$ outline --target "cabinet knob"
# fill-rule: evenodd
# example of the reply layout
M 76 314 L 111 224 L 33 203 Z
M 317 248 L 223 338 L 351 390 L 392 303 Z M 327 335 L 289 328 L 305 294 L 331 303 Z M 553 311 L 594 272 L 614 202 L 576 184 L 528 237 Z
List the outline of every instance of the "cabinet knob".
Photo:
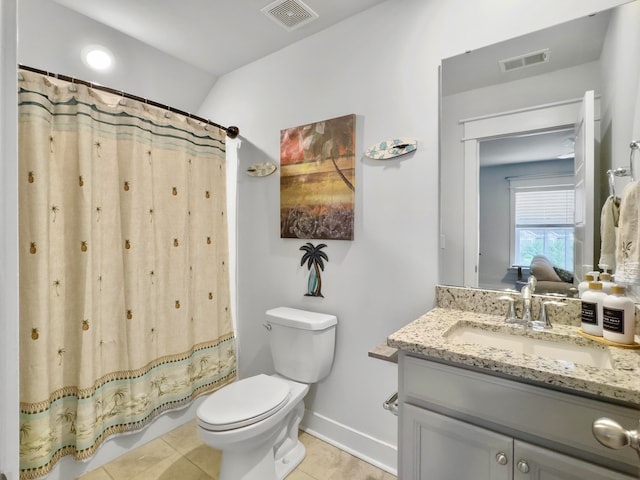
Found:
M 501 465 L 505 465 L 508 463 L 508 459 L 505 453 L 503 452 L 498 452 L 495 457 L 498 464 L 499 463 Z
M 616 422 L 610 419 L 604 417 L 596 420 L 592 426 L 592 431 L 595 438 L 603 445 L 609 448 L 616 449 L 624 447 L 628 445 L 632 448 L 640 451 L 640 436 L 638 430 L 626 430 Z
M 524 460 L 519 460 L 517 464 L 517 466 L 518 470 L 522 473 L 528 473 L 530 469 L 528 463 Z

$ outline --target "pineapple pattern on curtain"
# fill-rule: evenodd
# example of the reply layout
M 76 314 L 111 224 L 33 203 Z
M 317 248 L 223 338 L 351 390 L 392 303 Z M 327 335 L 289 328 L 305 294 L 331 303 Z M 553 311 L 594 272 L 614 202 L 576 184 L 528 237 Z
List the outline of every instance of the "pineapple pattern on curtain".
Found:
M 74 455 L 75 459 L 88 459 L 109 435 L 141 429 L 162 412 L 186 406 L 195 396 L 215 390 L 232 381 L 236 374 L 235 346 L 230 307 L 225 182 L 225 135 L 217 128 L 132 100 L 22 70 L 19 86 L 20 322 L 20 437 L 21 479 L 43 477 L 63 455 Z

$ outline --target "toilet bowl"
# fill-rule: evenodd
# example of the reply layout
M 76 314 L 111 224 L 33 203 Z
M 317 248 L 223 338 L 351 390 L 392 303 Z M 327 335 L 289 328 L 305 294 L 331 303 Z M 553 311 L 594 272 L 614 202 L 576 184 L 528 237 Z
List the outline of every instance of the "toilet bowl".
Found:
M 223 452 L 219 480 L 283 480 L 305 457 L 305 448 L 298 438 L 298 428 L 305 411 L 303 400 L 309 389 L 309 385 L 326 377 L 329 373 L 334 356 L 336 316 L 283 307 L 268 310 L 266 326 L 270 336 L 270 347 L 276 373 L 272 375 L 260 374 L 240 380 L 224 387 L 210 395 L 197 409 L 197 430 L 200 437 L 205 443 Z
M 201 404 L 197 411 L 199 436 L 207 444 L 223 452 L 219 480 L 282 480 L 301 462 L 305 455 L 305 447 L 298 439 L 298 427 L 304 413 L 303 399 L 309 389 L 308 385 L 292 381 L 279 376 L 258 375 L 238 381 L 213 394 Z

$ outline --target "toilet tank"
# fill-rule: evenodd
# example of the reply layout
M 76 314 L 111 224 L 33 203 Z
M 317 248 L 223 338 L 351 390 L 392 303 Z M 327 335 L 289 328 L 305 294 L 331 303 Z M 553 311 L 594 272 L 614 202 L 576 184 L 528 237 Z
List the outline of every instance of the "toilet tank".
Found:
M 314 383 L 327 376 L 333 363 L 335 344 L 335 334 L 337 319 L 334 315 L 313 312 L 286 307 L 278 307 L 266 311 L 267 327 L 269 331 L 271 352 L 276 372 L 292 380 L 304 383 Z

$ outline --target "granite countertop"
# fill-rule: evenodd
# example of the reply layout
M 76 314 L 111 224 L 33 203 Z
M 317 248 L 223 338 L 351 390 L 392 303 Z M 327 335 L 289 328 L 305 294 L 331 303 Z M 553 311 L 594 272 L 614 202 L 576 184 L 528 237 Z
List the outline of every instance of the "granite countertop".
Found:
M 436 307 L 388 337 L 387 345 L 393 348 L 466 367 L 472 367 L 507 376 L 523 381 L 546 385 L 605 400 L 640 407 L 640 350 L 610 346 L 585 338 L 578 333 L 579 329 L 575 314 L 580 302 L 575 300 L 566 303 L 568 308 L 555 309 L 565 315 L 558 314 L 551 330 L 535 330 L 505 323 L 503 314 L 497 314 L 497 309 L 504 310 L 504 301 L 499 301 L 495 295 L 481 291 L 455 291 L 450 287 L 438 287 Z M 613 368 L 602 368 L 532 355 L 516 353 L 506 349 L 467 343 L 452 342 L 448 337 L 451 332 L 464 326 L 556 342 L 561 342 L 587 346 L 609 351 Z M 475 297 L 470 304 L 468 295 Z M 461 306 L 468 307 L 464 309 L 454 308 Z

